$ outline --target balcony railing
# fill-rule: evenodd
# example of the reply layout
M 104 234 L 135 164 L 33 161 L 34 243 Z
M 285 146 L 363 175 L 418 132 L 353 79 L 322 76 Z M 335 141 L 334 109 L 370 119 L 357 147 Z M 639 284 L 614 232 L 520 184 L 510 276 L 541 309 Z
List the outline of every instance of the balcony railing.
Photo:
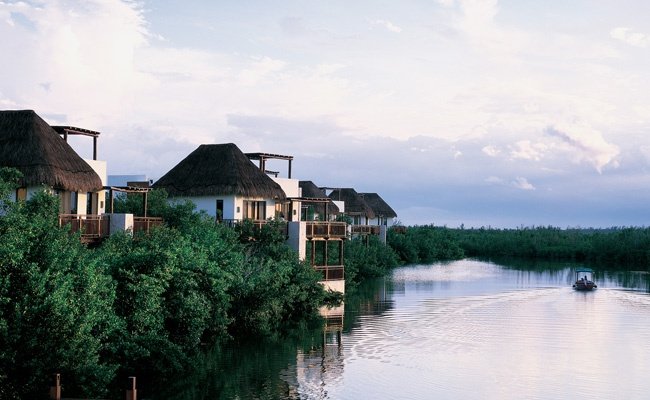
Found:
M 90 242 L 99 240 L 109 235 L 110 221 L 110 216 L 106 215 L 91 215 L 69 214 L 59 214 L 59 226 L 70 225 L 70 230 L 72 233 L 81 232 L 81 239 L 85 242 Z
M 314 266 L 313 268 L 321 273 L 323 277 L 323 281 L 344 280 L 344 265 L 336 265 L 334 266 Z
M 381 227 L 377 225 L 352 225 L 352 233 L 354 234 L 369 235 L 380 235 L 381 229 Z
M 217 218 L 216 223 L 225 225 L 226 226 L 232 228 L 242 225 L 246 223 L 250 223 L 254 231 L 259 232 L 264 226 L 268 224 L 273 221 L 267 220 L 255 220 L 243 219 L 245 220 L 237 219 L 228 219 L 218 220 Z M 280 222 L 276 224 L 281 235 L 288 236 L 288 226 L 286 222 Z
M 307 239 L 342 239 L 346 238 L 346 222 L 333 222 L 311 221 L 306 222 L 306 235 Z
M 134 216 L 133 221 L 133 233 L 140 232 L 149 232 L 152 227 L 160 226 L 163 225 L 163 219 L 159 217 L 138 217 Z
M 64 226 L 69 225 L 71 233 L 81 232 L 81 240 L 86 243 L 97 242 L 102 240 L 110 235 L 110 215 L 106 214 L 102 215 L 63 214 L 62 214 L 59 214 L 59 226 Z M 138 217 L 134 216 L 132 232 L 149 232 L 152 227 L 163 225 L 163 219 L 158 217 Z

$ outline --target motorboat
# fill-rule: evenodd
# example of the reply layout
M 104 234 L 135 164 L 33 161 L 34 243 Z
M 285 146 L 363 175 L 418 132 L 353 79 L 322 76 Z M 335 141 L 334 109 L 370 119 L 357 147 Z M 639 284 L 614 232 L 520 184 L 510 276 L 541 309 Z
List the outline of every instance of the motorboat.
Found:
M 598 288 L 597 287 L 593 280 L 593 270 L 588 268 L 580 268 L 575 270 L 575 274 L 576 272 L 575 282 L 572 287 L 576 290 L 580 290 L 587 291 Z

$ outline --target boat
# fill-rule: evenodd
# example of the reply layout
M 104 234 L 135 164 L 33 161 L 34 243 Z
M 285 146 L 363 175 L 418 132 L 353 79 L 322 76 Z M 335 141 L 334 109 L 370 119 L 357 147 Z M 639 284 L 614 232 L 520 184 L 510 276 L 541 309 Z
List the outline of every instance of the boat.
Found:
M 580 268 L 576 270 L 576 278 L 575 282 L 572 287 L 576 290 L 580 290 L 587 291 L 598 288 L 597 287 L 593 280 L 593 270 L 588 268 Z

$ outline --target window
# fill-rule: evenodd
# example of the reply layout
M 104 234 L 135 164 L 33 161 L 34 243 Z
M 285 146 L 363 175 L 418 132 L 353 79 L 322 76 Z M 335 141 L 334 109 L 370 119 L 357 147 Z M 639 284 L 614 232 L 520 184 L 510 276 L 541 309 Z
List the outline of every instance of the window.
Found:
M 78 193 L 76 192 L 70 192 L 68 197 L 64 191 L 63 200 L 62 200 L 65 204 L 65 201 L 69 198 L 69 204 L 70 214 L 77 214 L 78 198 Z
M 222 199 L 217 199 L 216 202 L 216 218 L 218 222 L 221 222 L 223 220 L 224 202 Z
M 93 193 L 91 192 L 87 192 L 86 207 L 86 214 L 88 215 L 93 214 Z
M 244 210 L 243 211 L 243 219 L 260 220 L 266 220 L 266 201 L 246 201 L 246 199 L 243 203 Z
M 25 188 L 18 188 L 16 191 L 16 200 L 19 201 L 25 201 L 27 198 L 27 189 Z

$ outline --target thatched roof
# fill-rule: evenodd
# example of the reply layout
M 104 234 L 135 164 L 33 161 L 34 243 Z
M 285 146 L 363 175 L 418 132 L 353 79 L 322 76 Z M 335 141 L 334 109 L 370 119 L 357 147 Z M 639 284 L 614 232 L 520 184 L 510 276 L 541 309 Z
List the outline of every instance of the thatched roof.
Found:
M 340 200 L 345 202 L 345 214 L 352 215 L 364 215 L 369 219 L 375 218 L 375 214 L 373 210 L 357 192 L 352 188 L 342 188 L 340 189 L 336 189 L 328 196 L 333 200 Z
M 311 181 L 299 181 L 299 186 L 302 191 L 302 198 L 309 199 L 328 199 L 328 198 L 324 190 L 321 189 L 317 186 Z M 337 205 L 333 203 L 333 202 L 330 198 L 328 203 L 322 203 L 323 202 L 309 204 L 309 200 L 302 202 L 307 205 L 311 205 L 316 213 L 323 215 L 325 214 L 325 205 L 327 204 L 328 208 L 328 214 L 339 214 L 339 209 Z
M 61 138 L 58 133 L 32 110 L 18 110 L 14 111 L 0 111 L 0 167 L 13 167 L 22 172 L 23 176 L 20 185 L 24 187 L 46 185 L 56 189 L 81 192 L 97 191 L 103 187 L 101 179 L 95 171 Z
M 371 207 L 376 215 L 387 218 L 394 218 L 398 216 L 393 209 L 376 193 L 360 193 L 360 194 L 368 205 Z
M 226 144 L 207 144 L 201 145 L 162 177 L 152 186 L 156 188 L 164 188 L 170 196 L 199 196 L 236 195 L 240 196 L 282 199 L 286 197 L 281 187 L 252 163 L 240 149 L 233 143 Z

